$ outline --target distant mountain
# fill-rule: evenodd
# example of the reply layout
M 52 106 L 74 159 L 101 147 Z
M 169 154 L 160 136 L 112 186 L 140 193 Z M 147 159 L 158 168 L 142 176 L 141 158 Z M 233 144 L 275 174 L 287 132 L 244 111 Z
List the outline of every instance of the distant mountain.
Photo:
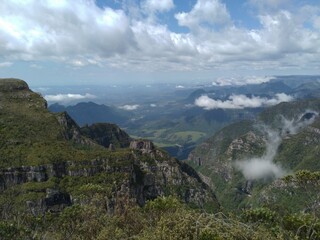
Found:
M 257 85 L 255 85 L 244 87 L 245 90 L 247 88 L 246 92 L 247 91 L 253 94 L 265 94 L 284 93 L 290 93 L 292 90 L 293 89 L 283 82 L 279 81 L 272 81 L 271 79 L 271 81 Z
M 286 76 L 284 77 L 277 77 L 271 81 L 260 84 L 253 84 L 242 86 L 200 86 L 199 89 L 187 88 L 180 89 L 161 98 L 158 102 L 153 100 L 152 95 L 148 97 L 148 102 L 140 103 L 140 107 L 133 111 L 127 111 L 93 103 L 80 103 L 74 106 L 65 107 L 58 104 L 54 104 L 49 107 L 50 111 L 57 112 L 66 111 L 81 126 L 87 124 L 102 123 L 106 122 L 119 124 L 123 128 L 132 136 L 146 138 L 151 140 L 168 151 L 171 155 L 180 159 L 184 159 L 195 146 L 211 136 L 226 125 L 242 120 L 253 120 L 265 107 L 254 108 L 234 109 L 216 109 L 206 110 L 194 105 L 196 99 L 203 95 L 207 95 L 211 98 L 223 101 L 230 100 L 230 95 L 245 95 L 249 98 L 256 97 L 272 99 L 279 93 L 284 93 L 291 96 L 296 99 L 304 99 L 320 97 L 320 87 L 316 76 Z
M 111 107 L 101 104 L 101 105 L 91 102 L 82 102 L 72 106 L 68 106 L 66 107 L 56 103 L 49 106 L 49 110 L 53 112 L 60 112 L 65 111 L 76 121 L 78 125 L 82 126 L 86 124 L 90 125 L 94 123 L 115 123 L 120 125 L 125 123 L 130 118 L 127 112 Z
M 302 84 L 311 84 L 320 80 L 320 75 L 288 75 L 286 76 L 275 76 L 275 79 L 271 80 L 273 81 L 282 82 L 284 83 L 293 89 L 298 87 Z
M 198 89 L 194 91 L 183 101 L 186 103 L 193 104 L 197 98 L 198 98 L 203 95 L 207 93 L 204 89 Z
M 320 225 L 320 198 L 319 194 L 320 178 L 320 168 L 319 158 L 320 154 L 320 99 L 282 103 L 266 109 L 255 118 L 238 122 L 225 127 L 197 147 L 189 156 L 189 163 L 197 168 L 199 174 L 190 165 L 171 157 L 148 140 L 137 139 L 131 140 L 126 133 L 114 124 L 98 123 L 80 128 L 67 112 L 51 113 L 47 108 L 47 103 L 39 94 L 32 92 L 24 81 L 15 79 L 0 79 L 0 239 L 161 239 L 319 239 Z M 162 135 L 167 132 L 173 140 L 185 139 L 189 145 L 191 140 L 202 138 L 204 133 L 190 130 L 169 133 L 169 126 L 178 127 L 173 120 L 161 129 L 147 129 L 146 134 Z M 224 114 L 236 115 L 240 112 L 215 112 L 211 117 L 216 122 L 224 123 Z

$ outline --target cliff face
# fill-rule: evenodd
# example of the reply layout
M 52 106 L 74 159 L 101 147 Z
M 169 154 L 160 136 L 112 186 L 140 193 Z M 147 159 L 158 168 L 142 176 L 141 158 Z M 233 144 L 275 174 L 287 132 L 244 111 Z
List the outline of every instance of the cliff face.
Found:
M 175 195 L 185 202 L 201 207 L 209 203 L 217 210 L 219 205 L 213 193 L 192 168 L 171 158 L 164 152 L 155 148 L 151 141 L 135 140 L 129 143 L 129 136 L 115 125 L 111 124 L 96 124 L 89 127 L 79 128 L 67 113 L 53 114 L 46 109 L 45 101 L 37 94 L 33 93 L 23 81 L 11 80 L 6 81 L 0 80 L 0 92 L 2 112 L 0 114 L 0 130 L 3 136 L 0 140 L 0 201 L 2 196 L 19 209 L 27 208 L 34 215 L 43 214 L 47 211 L 58 212 L 65 207 L 74 204 L 91 204 L 96 201 L 105 206 L 108 213 L 112 214 L 124 212 L 126 208 L 136 205 L 143 206 L 149 200 L 162 196 Z M 118 147 L 126 147 L 130 145 L 130 148 L 107 148 L 111 143 Z M 1 92 L 1 88 L 6 90 Z
M 114 146 L 114 147 L 123 148 L 128 147 L 130 143 L 130 139 L 129 135 L 118 127 L 117 125 L 109 123 L 95 123 L 97 124 L 93 124 L 90 126 L 85 126 L 81 128 L 81 134 L 95 141 L 99 144 L 103 146 L 109 148 L 110 144 Z
M 76 179 L 80 178 L 89 179 L 98 176 L 119 175 L 123 178 L 117 182 L 110 183 L 111 189 L 106 195 L 105 203 L 109 214 L 118 213 L 128 205 L 135 205 L 144 206 L 146 201 L 155 199 L 159 196 L 176 195 L 185 203 L 192 203 L 202 208 L 208 202 L 212 202 L 218 209 L 218 204 L 214 194 L 193 169 L 187 165 L 170 158 L 164 154 L 159 155 L 155 152 L 143 153 L 144 149 L 134 150 L 130 152 L 125 160 L 106 158 L 80 162 L 72 162 L 72 161 L 35 166 L 24 166 L 12 168 L 0 169 L 0 192 L 5 193 L 7 189 L 27 183 L 44 183 L 55 177 L 61 181 L 67 178 L 71 178 Z M 41 189 L 42 193 L 55 190 L 57 197 L 50 200 L 50 206 L 44 204 L 47 200 L 49 196 L 33 201 L 27 201 L 27 205 L 33 213 L 42 213 L 53 208 L 61 205 L 65 206 L 75 203 L 83 203 L 83 201 L 78 199 L 77 194 L 73 195 L 72 191 L 70 192 L 58 184 L 55 189 L 47 188 Z M 106 181 L 109 181 L 106 176 Z

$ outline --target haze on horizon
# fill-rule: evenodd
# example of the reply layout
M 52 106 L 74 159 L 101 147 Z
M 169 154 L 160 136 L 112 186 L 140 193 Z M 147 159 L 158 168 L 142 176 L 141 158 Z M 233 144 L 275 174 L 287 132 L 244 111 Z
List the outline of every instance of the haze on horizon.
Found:
M 59 0 L 7 0 L 0 3 L 0 77 L 14 77 L 24 79 L 32 86 L 61 85 L 79 85 L 129 83 L 191 82 L 234 81 L 244 81 L 248 78 L 261 80 L 263 76 L 302 74 L 319 74 L 320 50 L 320 6 L 317 0 L 300 1 L 296 0 L 189 0 L 81 0 L 77 1 Z

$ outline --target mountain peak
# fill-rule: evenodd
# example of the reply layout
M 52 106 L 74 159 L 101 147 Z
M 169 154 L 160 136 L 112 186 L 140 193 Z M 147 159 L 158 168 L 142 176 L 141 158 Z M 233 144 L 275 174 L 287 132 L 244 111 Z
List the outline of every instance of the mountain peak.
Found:
M 24 81 L 19 79 L 11 78 L 0 78 L 0 92 L 12 92 L 22 90 L 29 90 L 29 88 L 28 84 Z

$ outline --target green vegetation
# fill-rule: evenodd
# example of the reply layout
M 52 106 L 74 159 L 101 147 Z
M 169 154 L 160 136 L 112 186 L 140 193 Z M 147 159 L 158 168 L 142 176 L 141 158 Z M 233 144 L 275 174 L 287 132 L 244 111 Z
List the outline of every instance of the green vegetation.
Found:
M 117 125 L 108 123 L 98 123 L 90 126 L 86 125 L 85 126 L 81 128 L 81 133 L 85 136 L 96 141 L 99 144 L 103 146 L 108 147 L 109 147 L 111 143 L 114 147 L 120 148 L 129 147 L 130 142 L 130 138 L 128 134 L 120 129 Z
M 0 80 L 0 231 L 0 239 L 152 239 L 186 239 L 195 240 L 228 239 L 320 239 L 320 221 L 319 202 L 320 172 L 307 170 L 319 170 L 320 166 L 315 156 L 319 156 L 319 135 L 320 121 L 316 120 L 312 125 L 299 133 L 286 138 L 280 147 L 276 161 L 292 169 L 295 173 L 274 181 L 267 179 L 252 182 L 245 179 L 240 172 L 233 168 L 234 160 L 251 156 L 261 156 L 265 149 L 262 134 L 254 127 L 252 121 L 243 121 L 224 128 L 194 151 L 190 164 L 205 176 L 207 181 L 214 189 L 222 208 L 209 188 L 191 167 L 168 157 L 165 152 L 152 148 L 143 150 L 147 152 L 119 147 L 127 147 L 129 143 L 129 136 L 113 124 L 97 124 L 80 128 L 64 113 L 55 115 L 48 112 L 44 99 L 39 95 L 30 91 L 28 87 L 22 80 Z M 192 143 L 205 137 L 205 133 L 196 129 L 171 131 L 163 127 L 158 130 L 146 129 L 146 135 L 150 138 L 155 136 L 159 139 L 163 136 L 173 142 Z M 275 110 L 269 109 L 259 117 L 274 126 L 279 119 L 270 113 L 284 111 L 285 116 L 291 116 L 290 109 L 281 103 Z M 318 100 L 293 105 L 302 109 L 307 107 L 317 109 Z M 107 146 L 111 143 L 119 148 L 111 151 L 100 145 Z M 190 197 L 196 200 L 185 204 Z
M 318 112 L 320 109 L 320 102 L 318 99 L 283 103 L 266 109 L 258 115 L 256 122 L 250 121 L 244 121 L 232 124 L 224 128 L 195 148 L 189 156 L 189 162 L 198 171 L 206 177 L 208 177 L 222 206 L 226 209 L 237 211 L 252 206 L 260 206 L 265 203 L 268 207 L 277 205 L 279 209 L 284 208 L 290 212 L 299 211 L 303 210 L 302 205 L 306 200 L 306 195 L 301 192 L 297 191 L 294 196 L 288 195 L 284 189 L 276 187 L 277 182 L 273 183 L 272 179 L 268 178 L 256 180 L 246 180 L 233 164 L 235 160 L 249 159 L 253 157 L 261 157 L 266 152 L 265 133 L 262 129 L 266 126 L 282 134 L 283 140 L 273 161 L 280 166 L 288 173 L 303 170 L 320 171 L 320 163 L 316 160 L 320 154 L 320 150 L 319 146 L 320 142 L 320 121 L 319 117 L 310 125 L 301 129 L 296 133 L 284 132 L 284 118 L 300 123 L 303 115 L 307 112 Z
M 143 208 L 135 207 L 127 207 L 124 214 L 120 215 L 108 215 L 98 195 L 94 195 L 91 199 L 92 204 L 82 205 L 74 205 L 66 208 L 59 214 L 54 214 L 48 213 L 41 218 L 33 216 L 21 215 L 16 219 L 10 219 L 0 222 L 0 231 L 2 239 L 44 239 L 133 239 L 170 239 L 174 240 L 185 239 L 209 240 L 214 239 L 235 239 L 239 240 L 250 239 L 320 239 L 319 233 L 320 221 L 308 214 L 295 214 L 280 216 L 278 213 L 267 208 L 259 208 L 243 211 L 238 217 L 221 213 L 210 214 L 205 212 L 190 208 L 172 197 L 166 197 L 158 198 L 153 201 L 149 201 Z

